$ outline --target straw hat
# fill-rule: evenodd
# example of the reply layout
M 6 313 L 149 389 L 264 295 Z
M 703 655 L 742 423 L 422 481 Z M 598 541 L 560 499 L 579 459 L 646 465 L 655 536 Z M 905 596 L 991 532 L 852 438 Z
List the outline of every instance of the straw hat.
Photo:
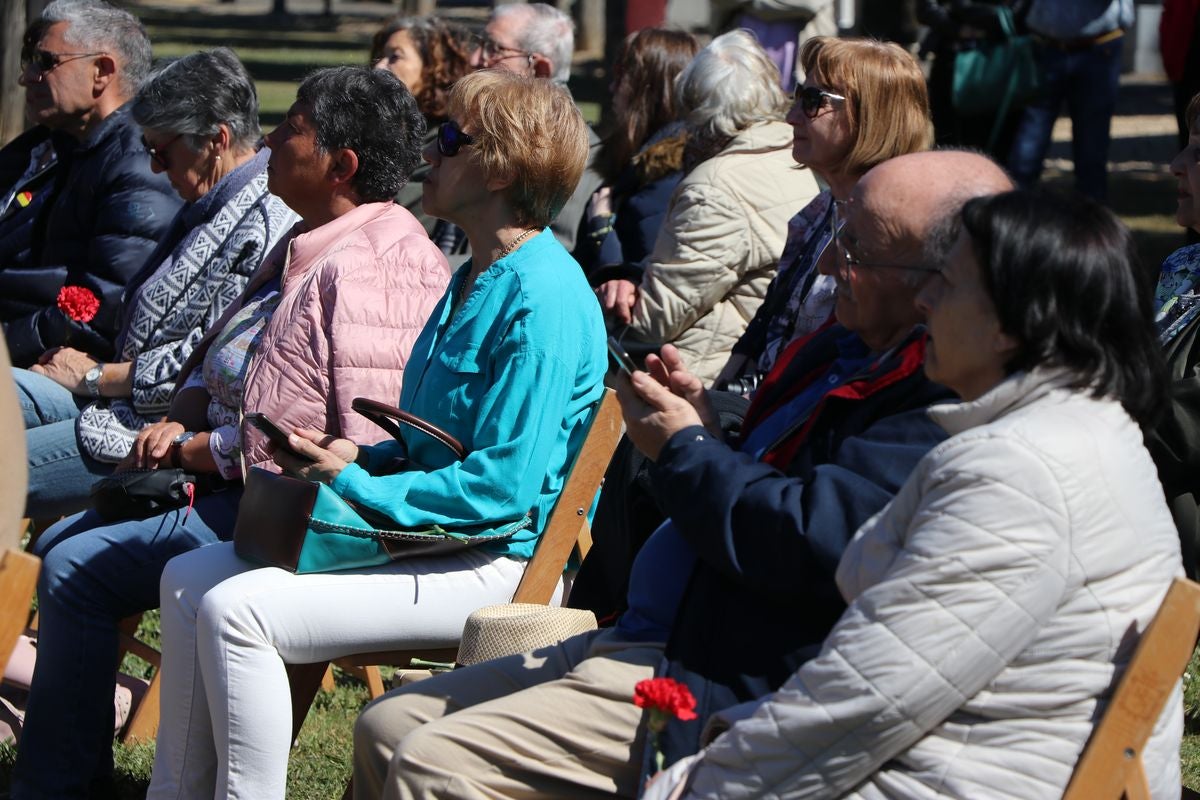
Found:
M 534 604 L 511 603 L 484 607 L 472 613 L 466 621 L 457 657 L 458 666 L 468 666 L 492 659 L 531 651 L 597 628 L 595 616 L 591 611 Z

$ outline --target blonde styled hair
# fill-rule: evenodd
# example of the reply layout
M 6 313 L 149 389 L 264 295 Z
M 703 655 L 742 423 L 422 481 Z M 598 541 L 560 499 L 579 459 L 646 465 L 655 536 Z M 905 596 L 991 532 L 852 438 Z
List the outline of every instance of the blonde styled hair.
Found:
M 800 51 L 800 61 L 804 71 L 826 90 L 846 97 L 843 107 L 852 133 L 853 143 L 841 170 L 848 175 L 862 175 L 877 164 L 899 155 L 928 150 L 932 147 L 934 135 L 925 80 L 919 64 L 910 53 L 898 45 L 865 38 L 814 37 L 806 42 Z
M 574 191 L 582 175 L 589 147 L 586 124 L 566 88 L 549 81 L 488 68 L 466 75 L 454 84 L 447 99 L 447 115 L 471 133 L 475 143 L 462 153 L 475 159 L 488 178 L 508 179 L 512 184 L 503 192 L 517 215 L 519 224 L 542 227 L 550 224 Z

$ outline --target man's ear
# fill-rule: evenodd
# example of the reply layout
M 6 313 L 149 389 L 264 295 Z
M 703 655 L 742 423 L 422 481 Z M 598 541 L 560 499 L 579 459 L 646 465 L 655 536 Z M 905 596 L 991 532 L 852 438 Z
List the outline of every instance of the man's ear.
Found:
M 531 53 L 529 57 L 531 71 L 534 77 L 546 79 L 552 78 L 554 71 L 552 62 L 545 56 L 539 53 Z
M 116 61 L 111 55 L 102 54 L 95 57 L 93 64 L 93 93 L 97 96 L 104 92 L 107 87 L 118 79 Z
M 332 152 L 328 174 L 335 186 L 343 186 L 349 190 L 352 179 L 358 172 L 359 160 L 357 154 L 349 148 L 341 148 Z

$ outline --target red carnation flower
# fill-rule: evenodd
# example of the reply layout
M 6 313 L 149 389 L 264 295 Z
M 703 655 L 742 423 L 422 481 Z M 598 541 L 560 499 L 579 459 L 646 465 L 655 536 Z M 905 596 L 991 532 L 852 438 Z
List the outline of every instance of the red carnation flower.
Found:
M 650 733 L 650 744 L 654 752 L 657 767 L 660 772 L 664 765 L 664 756 L 661 750 L 658 738 L 670 717 L 686 721 L 696 719 L 696 700 L 686 685 L 672 678 L 660 677 L 640 681 L 635 686 L 633 701 L 636 706 L 650 711 L 647 727 Z
M 90 322 L 96 315 L 100 306 L 100 301 L 92 291 L 83 286 L 63 286 L 57 296 L 57 306 L 72 320 L 83 323 Z

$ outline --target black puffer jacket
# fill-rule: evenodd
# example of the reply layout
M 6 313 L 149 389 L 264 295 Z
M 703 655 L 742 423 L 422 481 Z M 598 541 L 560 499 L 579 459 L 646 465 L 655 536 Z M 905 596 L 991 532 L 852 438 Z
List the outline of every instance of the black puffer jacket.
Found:
M 51 134 L 45 127 L 38 126 L 26 131 L 0 150 L 0 196 L 14 190 L 18 195 L 0 213 L 0 269 L 28 267 L 32 259 L 31 248 L 35 221 L 52 191 L 58 163 L 52 162 L 34 174 L 22 180 L 29 166 L 34 150 L 45 143 Z
M 85 140 L 59 149 L 60 165 L 53 195 L 34 224 L 32 265 L 0 269 L 0 315 L 14 365 L 27 366 L 50 347 L 67 344 L 101 358 L 110 358 L 121 319 L 120 302 L 125 283 L 137 273 L 183 204 L 163 174 L 153 174 L 139 127 L 132 121 L 127 104 L 105 118 Z M 56 298 L 63 285 L 79 285 L 91 290 L 101 302 L 97 315 L 88 323 L 74 322 L 56 307 Z

